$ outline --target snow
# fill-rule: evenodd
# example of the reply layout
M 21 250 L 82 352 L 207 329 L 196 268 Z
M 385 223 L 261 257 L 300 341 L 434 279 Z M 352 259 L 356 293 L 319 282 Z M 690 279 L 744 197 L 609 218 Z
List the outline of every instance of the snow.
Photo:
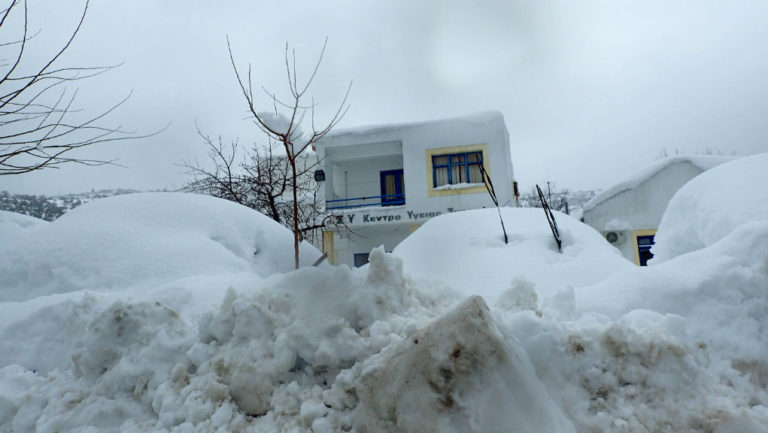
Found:
M 4 300 L 20 301 L 42 295 L 82 289 L 95 290 L 119 290 L 135 284 L 156 285 L 185 277 L 253 271 L 261 275 L 287 271 L 293 268 L 286 259 L 293 257 L 292 236 L 277 223 L 250 209 L 222 200 L 200 195 L 172 193 L 149 193 L 117 196 L 95 201 L 76 208 L 49 224 L 39 224 L 25 231 L 23 237 L 9 240 L 0 251 L 0 287 L 4 288 Z M 301 259 L 305 263 L 312 263 L 321 255 L 317 250 L 305 243 Z
M 680 189 L 673 197 L 661 222 L 656 238 L 656 244 L 653 249 L 654 257 L 652 263 L 658 263 L 714 244 L 732 233 L 741 226 L 748 223 L 768 220 L 768 152 L 735 160 L 719 166 L 694 178 Z
M 768 432 L 768 221 L 761 217 L 767 198 L 726 198 L 727 207 L 710 207 L 712 187 L 730 190 L 747 181 L 766 184 L 755 167 L 765 167 L 765 154 L 724 164 L 680 189 L 659 229 L 659 248 L 681 242 L 688 230 L 674 206 L 681 199 L 688 207 L 693 229 L 707 241 L 671 252 L 654 266 L 639 268 L 627 263 L 596 231 L 565 215 L 555 213 L 563 238 L 563 252 L 558 252 L 541 209 L 502 209 L 511 243 L 504 245 L 495 208 L 452 213 L 429 220 L 391 254 L 374 248 L 365 267 L 307 267 L 294 271 L 290 232 L 250 210 L 220 200 L 184 194 L 140 194 L 93 201 L 50 223 L 12 224 L 13 216 L 4 215 L 0 227 L 12 227 L 0 247 L 0 432 L 227 432 L 498 432 Z M 308 246 L 303 253 L 310 263 L 319 252 Z M 718 222 L 716 231 L 702 211 Z
M 486 125 L 496 123 L 500 121 L 503 125 L 503 114 L 498 111 L 484 111 L 453 118 L 415 122 L 378 125 L 370 125 L 347 128 L 335 129 L 325 137 L 335 142 L 350 138 L 358 138 L 362 136 L 373 136 L 397 134 L 401 134 L 405 131 L 416 129 L 424 129 L 432 131 L 444 129 L 447 126 L 456 126 L 462 129 L 462 125 Z
M 270 129 L 270 130 L 283 135 L 290 132 L 290 137 L 292 141 L 300 140 L 303 135 L 303 132 L 300 126 L 297 122 L 292 123 L 290 119 L 281 113 L 269 112 L 259 112 L 258 116 L 265 126 Z
M 567 291 L 577 286 L 598 282 L 615 273 L 633 266 L 621 257 L 617 250 L 608 244 L 598 232 L 563 213 L 554 212 L 563 243 L 561 254 L 558 250 L 544 213 L 541 208 L 502 208 L 502 214 L 510 243 L 504 244 L 500 221 L 496 208 L 451 213 L 428 221 L 396 247 L 393 253 L 403 260 L 406 272 L 416 278 L 422 278 L 443 284 L 465 294 L 481 294 L 492 305 L 506 292 L 514 292 L 531 283 L 540 295 L 552 296 L 563 290 Z
M 485 183 L 471 183 L 461 182 L 463 183 L 452 184 L 448 184 L 433 188 L 433 190 L 437 191 L 452 190 L 457 190 L 470 188 L 474 188 L 480 186 L 485 186 Z
M 27 230 L 35 227 L 44 225 L 48 223 L 47 221 L 33 217 L 13 212 L 0 210 L 0 239 L 3 242 L 9 242 L 18 237 L 23 237 Z
M 620 193 L 637 187 L 647 180 L 671 165 L 683 163 L 689 163 L 703 171 L 708 170 L 720 164 L 724 163 L 733 159 L 732 157 L 703 155 L 691 155 L 687 156 L 678 156 L 661 159 L 635 172 L 630 174 L 609 188 L 594 196 L 590 201 L 586 203 L 583 209 L 585 211 L 592 209 L 599 204 Z

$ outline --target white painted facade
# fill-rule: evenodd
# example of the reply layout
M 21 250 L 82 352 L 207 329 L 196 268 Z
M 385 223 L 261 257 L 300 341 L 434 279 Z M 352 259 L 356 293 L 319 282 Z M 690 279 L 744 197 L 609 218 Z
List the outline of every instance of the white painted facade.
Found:
M 492 181 L 500 205 L 514 206 L 516 202 L 508 133 L 501 112 L 488 112 L 457 118 L 408 124 L 364 127 L 334 132 L 317 143 L 316 149 L 325 177 L 319 188 L 320 199 L 326 202 L 326 209 L 345 225 L 323 233 L 323 248 L 332 264 L 355 265 L 355 254 L 361 260 L 374 247 L 382 245 L 389 251 L 429 218 L 449 212 L 494 206 L 476 163 L 481 159 L 483 167 Z M 438 165 L 451 154 L 451 161 L 464 159 L 466 166 L 456 165 L 446 168 Z M 451 170 L 451 184 L 440 185 Z
M 711 156 L 677 156 L 658 161 L 631 175 L 596 196 L 585 205 L 582 216 L 582 221 L 599 231 L 629 260 L 640 265 L 644 249 L 643 242 L 655 235 L 663 214 L 672 196 L 687 182 L 704 171 L 731 159 L 727 157 Z

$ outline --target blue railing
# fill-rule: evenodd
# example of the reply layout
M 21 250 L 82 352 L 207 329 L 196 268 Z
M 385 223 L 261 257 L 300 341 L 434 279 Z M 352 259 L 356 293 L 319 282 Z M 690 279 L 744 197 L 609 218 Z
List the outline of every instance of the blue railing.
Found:
M 405 194 L 394 194 L 392 195 L 384 195 L 365 197 L 367 196 L 343 199 L 329 200 L 327 201 L 326 210 L 341 209 L 346 209 L 373 206 L 392 206 L 405 204 Z M 331 203 L 342 203 L 339 205 L 331 205 Z

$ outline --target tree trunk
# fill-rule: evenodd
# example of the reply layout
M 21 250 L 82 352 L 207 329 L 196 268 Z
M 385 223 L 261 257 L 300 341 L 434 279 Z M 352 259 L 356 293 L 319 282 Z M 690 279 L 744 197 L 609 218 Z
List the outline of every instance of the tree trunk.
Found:
M 297 186 L 297 176 L 295 155 L 289 153 L 288 158 L 292 168 L 291 178 L 291 182 L 293 198 L 293 223 L 294 245 L 294 249 L 295 269 L 298 269 L 300 265 L 299 256 L 299 241 L 300 237 L 298 213 Z

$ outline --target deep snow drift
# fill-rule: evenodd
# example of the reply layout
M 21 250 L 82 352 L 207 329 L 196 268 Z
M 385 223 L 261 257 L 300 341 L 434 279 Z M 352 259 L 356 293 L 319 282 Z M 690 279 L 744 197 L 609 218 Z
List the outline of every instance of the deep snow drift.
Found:
M 256 212 L 228 201 L 200 195 L 172 193 L 148 193 L 117 196 L 98 200 L 75 209 L 49 224 L 38 224 L 5 242 L 0 252 L 0 282 L 4 300 L 26 300 L 41 295 L 83 289 L 102 291 L 123 289 L 134 284 L 157 284 L 185 277 L 249 271 L 263 276 L 292 269 L 293 246 L 291 234 L 276 222 Z M 302 261 L 311 264 L 321 255 L 309 244 L 303 244 Z
M 83 276 L 38 278 L 31 274 L 1 281 L 0 296 L 10 293 L 0 307 L 0 432 L 134 431 L 141 432 L 392 432 L 706 432 L 719 433 L 768 433 L 768 221 L 736 223 L 719 239 L 644 269 L 628 265 L 597 233 L 566 216 L 557 215 L 566 240 L 563 254 L 557 253 L 541 209 L 504 209 L 512 243 L 502 243 L 496 211 L 480 210 L 441 216 L 424 225 L 392 254 L 375 249 L 367 266 L 357 269 L 324 267 L 285 272 L 292 264 L 290 233 L 245 209 L 199 197 L 167 195 L 174 205 L 157 212 L 153 223 L 126 210 L 119 224 L 145 231 L 114 228 L 133 249 L 124 261 L 100 260 L 83 249 L 68 250 L 73 259 L 92 260 Z M 712 181 L 730 189 L 748 175 L 754 185 L 768 185 L 768 172 L 728 166 L 766 157 L 758 156 L 724 164 Z M 151 253 L 157 245 L 208 245 L 214 266 Z M 134 280 L 110 275 L 130 275 L 136 264 L 158 260 L 189 264 L 177 274 L 138 273 Z M 39 248 L 15 263 L 34 271 L 66 248 Z M 88 204 L 80 215 L 74 213 L 68 227 L 83 234 L 102 212 Z M 680 230 L 671 214 L 659 231 L 659 249 Z M 81 286 L 90 271 L 104 275 L 113 284 Z M 35 231 L 54 228 L 55 223 L 18 229 L 17 235 L 37 240 Z M 281 256 L 269 267 L 254 258 L 255 244 L 261 253 Z M 192 209 L 217 216 L 190 220 L 177 209 Z M 159 209 L 149 196 L 136 196 L 132 206 Z M 742 215 L 754 204 L 733 200 L 729 212 Z M 708 193 L 692 191 L 685 201 L 709 200 Z M 454 239 L 436 238 L 445 229 L 461 234 Z M 218 249 L 222 239 L 233 248 Z M 3 241 L 0 254 L 11 255 Z M 697 215 L 705 228 L 707 215 Z M 18 297 L 24 287 L 31 295 Z
M 502 212 L 509 240 L 509 244 L 504 244 L 499 216 L 495 208 L 452 213 L 428 221 L 396 247 L 393 253 L 403 260 L 405 271 L 415 278 L 438 281 L 465 294 L 481 294 L 490 303 L 495 303 L 510 287 L 524 286 L 532 288 L 540 295 L 550 296 L 573 287 L 598 282 L 610 275 L 634 267 L 606 242 L 601 235 L 590 227 L 560 212 L 554 212 L 563 243 L 561 254 L 558 250 L 543 210 L 538 208 L 504 208 Z

